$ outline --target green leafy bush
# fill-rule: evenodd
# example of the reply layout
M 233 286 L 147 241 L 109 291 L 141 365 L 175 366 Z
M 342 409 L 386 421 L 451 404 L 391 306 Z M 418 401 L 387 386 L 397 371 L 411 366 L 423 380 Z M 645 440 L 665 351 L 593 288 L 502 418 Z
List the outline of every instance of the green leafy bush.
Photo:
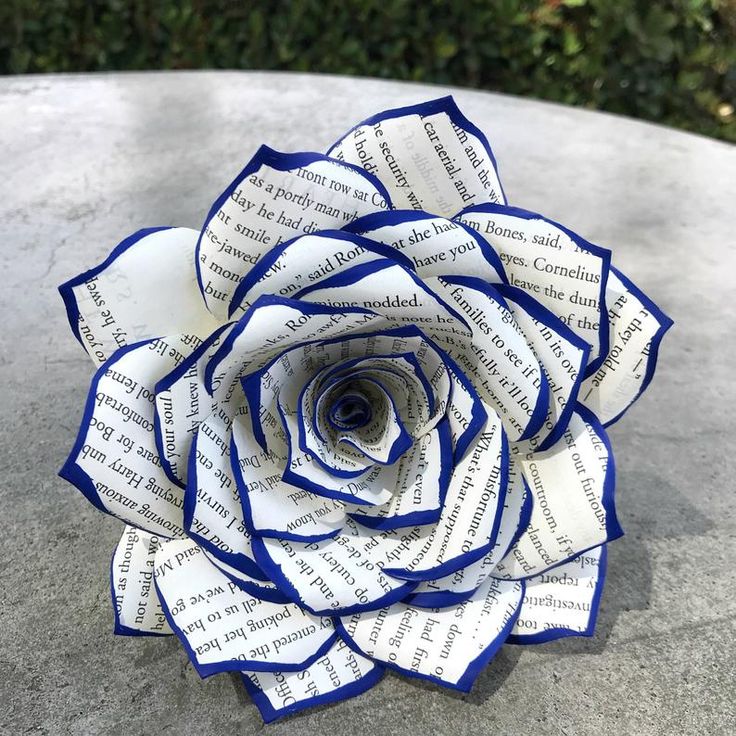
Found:
M 736 142 L 736 0 L 422 0 L 92 0 L 6 0 L 0 4 L 0 72 L 9 73 L 149 69 L 222 68 L 298 70 L 362 75 L 443 83 L 531 96 L 641 117 Z

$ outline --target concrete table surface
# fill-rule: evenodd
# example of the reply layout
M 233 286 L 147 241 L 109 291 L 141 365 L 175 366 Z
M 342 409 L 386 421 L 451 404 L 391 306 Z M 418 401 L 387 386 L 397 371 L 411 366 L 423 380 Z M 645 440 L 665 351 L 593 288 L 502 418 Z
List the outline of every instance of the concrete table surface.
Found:
M 614 261 L 673 317 L 677 325 L 664 341 L 657 378 L 643 399 L 611 432 L 618 466 L 618 510 L 627 536 L 609 546 L 609 574 L 595 636 L 529 647 L 504 646 L 467 697 L 391 674 L 360 698 L 302 714 L 267 727 L 270 734 L 521 734 L 734 734 L 736 639 L 733 557 L 736 538 L 734 425 L 736 341 L 734 202 L 736 149 L 720 142 L 622 118 L 486 93 L 374 80 L 270 73 L 197 72 L 0 78 L 0 221 L 2 264 L 2 503 L 0 637 L 0 732 L 37 734 L 254 734 L 262 728 L 261 718 L 235 677 L 223 674 L 200 682 L 177 639 L 114 637 L 108 585 L 109 556 L 120 535 L 121 523 L 94 510 L 78 492 L 55 475 L 76 436 L 92 367 L 69 331 L 56 285 L 102 260 L 119 239 L 142 226 L 174 224 L 199 228 L 210 205 L 263 141 L 280 150 L 324 150 L 337 136 L 372 112 L 453 93 L 463 110 L 491 139 L 510 202 L 548 215 L 614 251 Z

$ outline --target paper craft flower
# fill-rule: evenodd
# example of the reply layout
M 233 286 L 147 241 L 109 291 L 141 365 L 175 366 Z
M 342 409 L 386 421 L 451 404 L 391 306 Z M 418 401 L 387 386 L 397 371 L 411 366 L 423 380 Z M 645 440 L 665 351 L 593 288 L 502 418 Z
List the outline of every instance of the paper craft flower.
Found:
M 285 154 L 263 147 L 214 203 L 201 230 L 150 227 L 123 240 L 103 263 L 60 287 L 73 332 L 97 365 L 76 443 L 61 473 L 94 504 L 128 524 L 112 558 L 111 581 L 117 634 L 177 634 L 200 675 L 239 671 L 265 720 L 360 693 L 375 684 L 386 667 L 466 692 L 504 641 L 525 645 L 570 635 L 592 635 L 604 577 L 606 543 L 621 535 L 614 504 L 614 462 L 604 426 L 617 420 L 651 382 L 660 341 L 671 322 L 632 282 L 611 266 L 611 253 L 539 214 L 507 205 L 490 145 L 449 97 L 380 114 L 354 127 L 326 153 Z

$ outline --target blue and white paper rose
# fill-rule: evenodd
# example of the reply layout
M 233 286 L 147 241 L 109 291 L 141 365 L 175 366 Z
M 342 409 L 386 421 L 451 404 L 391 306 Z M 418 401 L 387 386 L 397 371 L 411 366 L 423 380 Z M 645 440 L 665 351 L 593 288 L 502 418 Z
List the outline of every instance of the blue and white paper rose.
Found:
M 79 434 L 61 473 L 94 504 L 127 524 L 112 559 L 111 580 L 117 634 L 177 634 L 200 675 L 239 671 L 265 720 L 360 693 L 376 683 L 386 667 L 465 692 L 504 641 L 523 644 L 592 633 L 604 578 L 606 544 L 622 534 L 614 507 L 614 461 L 604 426 L 617 420 L 644 390 L 653 376 L 659 342 L 671 322 L 633 283 L 611 265 L 611 253 L 547 218 L 507 204 L 490 147 L 483 133 L 465 118 L 450 97 L 379 114 L 354 127 L 326 153 L 283 154 L 264 146 L 212 206 L 201 231 L 159 227 L 140 230 L 119 244 L 104 263 L 60 286 L 72 330 L 97 365 Z

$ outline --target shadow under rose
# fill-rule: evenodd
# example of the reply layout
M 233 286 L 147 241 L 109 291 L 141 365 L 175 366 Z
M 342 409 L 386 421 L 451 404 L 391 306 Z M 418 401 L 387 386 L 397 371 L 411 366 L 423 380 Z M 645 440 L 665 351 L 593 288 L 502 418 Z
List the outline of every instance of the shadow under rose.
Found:
M 616 622 L 621 614 L 631 611 L 642 611 L 649 607 L 653 575 L 649 551 L 641 541 L 631 536 L 626 536 L 609 545 L 606 579 L 597 619 L 594 635 L 590 637 L 568 637 L 537 646 L 543 647 L 542 652 L 562 657 L 583 653 L 598 654 L 604 650 Z

